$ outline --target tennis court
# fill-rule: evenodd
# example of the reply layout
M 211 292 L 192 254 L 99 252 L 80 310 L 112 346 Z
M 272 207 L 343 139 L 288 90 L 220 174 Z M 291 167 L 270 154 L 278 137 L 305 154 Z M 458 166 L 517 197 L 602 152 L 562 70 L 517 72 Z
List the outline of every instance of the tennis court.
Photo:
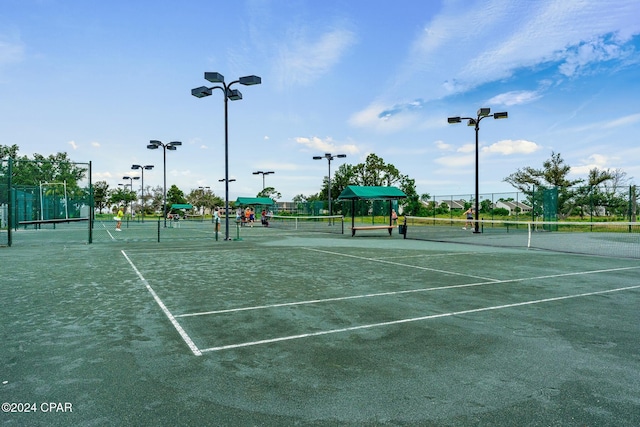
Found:
M 394 426 L 527 425 L 634 426 L 640 424 L 640 259 L 563 253 L 542 250 L 409 240 L 395 232 L 374 231 L 355 237 L 345 234 L 258 227 L 231 228 L 236 241 L 214 240 L 212 224 L 181 224 L 154 241 L 146 227 L 133 225 L 116 234 L 112 224 L 95 224 L 92 244 L 62 237 L 73 229 L 16 231 L 12 248 L 1 248 L 3 335 L 2 402 L 21 404 L 2 414 L 4 425 L 234 425 Z

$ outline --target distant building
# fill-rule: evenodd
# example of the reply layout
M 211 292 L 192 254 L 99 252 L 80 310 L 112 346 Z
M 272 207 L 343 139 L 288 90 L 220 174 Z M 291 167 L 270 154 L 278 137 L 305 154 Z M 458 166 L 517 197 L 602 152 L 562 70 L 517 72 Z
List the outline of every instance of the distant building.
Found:
M 296 213 L 297 211 L 297 207 L 298 203 L 292 202 L 282 202 L 278 201 L 274 204 L 276 205 L 274 210 L 277 212 Z
M 439 206 L 446 205 L 451 210 L 457 210 L 455 209 L 464 210 L 465 208 L 465 203 L 467 203 L 463 200 L 443 200 L 437 202 L 438 207 Z
M 533 208 L 520 202 L 508 201 L 498 201 L 494 204 L 494 208 L 500 208 L 505 209 L 509 211 L 509 215 L 520 213 L 530 213 Z

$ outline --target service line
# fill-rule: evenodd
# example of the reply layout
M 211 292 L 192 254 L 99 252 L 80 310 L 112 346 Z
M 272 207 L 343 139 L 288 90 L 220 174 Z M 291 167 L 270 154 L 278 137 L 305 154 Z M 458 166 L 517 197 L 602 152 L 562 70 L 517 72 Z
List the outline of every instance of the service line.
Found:
M 640 285 L 621 288 L 557 297 L 528 301 L 517 303 L 472 309 L 454 312 L 443 313 L 406 319 L 357 326 L 303 334 L 275 338 L 208 348 L 200 350 L 203 353 L 266 344 L 290 340 L 333 334 L 394 325 L 413 322 L 468 314 L 494 310 L 506 309 L 516 307 L 543 303 L 610 293 L 636 289 L 640 288 Z

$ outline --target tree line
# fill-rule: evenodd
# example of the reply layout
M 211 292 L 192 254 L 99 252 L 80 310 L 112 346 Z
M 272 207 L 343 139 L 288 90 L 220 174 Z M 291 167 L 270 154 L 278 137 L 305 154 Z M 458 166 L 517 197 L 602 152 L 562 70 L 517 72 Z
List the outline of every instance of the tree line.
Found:
M 586 179 L 568 179 L 571 168 L 562 157 L 560 153 L 552 152 L 550 158 L 543 162 L 542 168 L 527 166 L 518 169 L 503 180 L 530 198 L 524 202 L 532 205 L 541 204 L 537 199 L 544 188 L 558 188 L 557 213 L 562 219 L 574 215 L 585 216 L 594 205 L 602 208 L 597 212 L 606 215 L 626 216 L 631 211 L 635 218 L 636 204 L 636 186 L 623 170 L 591 168 Z M 364 162 L 354 165 L 346 163 L 340 165 L 330 180 L 332 197 L 336 198 L 348 185 L 369 186 L 396 186 L 406 194 L 407 198 L 399 201 L 401 210 L 407 215 L 426 216 L 438 213 L 443 207 L 437 206 L 428 193 L 419 195 L 415 186 L 415 180 L 375 154 L 369 154 Z M 36 185 L 40 182 L 66 182 L 71 191 L 79 191 L 77 183 L 86 178 L 87 170 L 72 162 L 67 153 L 61 152 L 47 157 L 35 153 L 32 159 L 18 155 L 19 147 L 15 145 L 9 146 L 0 145 L 0 159 L 14 158 L 14 164 L 12 181 L 14 185 Z M 161 213 L 163 204 L 163 188 L 147 186 L 144 190 L 144 197 L 130 186 L 124 184 L 112 189 L 104 180 L 94 183 L 94 203 L 99 212 L 117 206 L 130 206 L 137 212 L 148 214 Z M 207 188 L 195 189 L 186 194 L 173 184 L 167 191 L 167 205 L 190 203 L 198 213 L 224 205 L 224 200 Z M 293 203 L 316 202 L 326 202 L 329 191 L 329 179 L 325 176 L 319 192 L 311 195 L 298 194 L 293 199 Z M 282 195 L 273 187 L 266 187 L 255 197 L 267 197 L 277 201 Z M 481 212 L 494 209 L 485 199 L 481 205 Z M 332 214 L 341 213 L 341 204 L 335 202 Z M 0 164 L 0 174 L 6 175 L 7 162 Z

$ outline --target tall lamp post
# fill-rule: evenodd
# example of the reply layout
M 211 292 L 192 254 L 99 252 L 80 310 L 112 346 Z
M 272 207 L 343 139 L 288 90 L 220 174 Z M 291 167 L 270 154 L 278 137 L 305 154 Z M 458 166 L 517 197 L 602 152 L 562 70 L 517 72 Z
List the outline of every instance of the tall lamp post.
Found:
M 178 141 L 173 141 L 165 144 L 160 141 L 156 140 L 151 140 L 147 146 L 147 148 L 153 150 L 162 147 L 163 149 L 164 180 L 163 193 L 163 207 L 164 227 L 167 228 L 167 223 L 166 219 L 167 215 L 166 204 L 166 193 L 167 195 L 166 186 L 166 151 L 168 150 L 173 151 L 177 150 L 177 147 L 182 145 L 182 142 Z
M 480 108 L 477 112 L 477 118 L 465 117 L 448 117 L 448 123 L 451 124 L 461 123 L 462 120 L 468 120 L 468 126 L 472 126 L 475 127 L 475 209 L 474 207 L 475 212 L 474 233 L 479 233 L 479 125 L 481 120 L 488 117 L 492 117 L 495 119 L 504 119 L 508 118 L 508 112 L 502 112 L 490 114 L 490 108 Z
M 346 158 L 346 154 L 338 154 L 334 156 L 330 153 L 325 153 L 324 156 L 313 156 L 313 159 L 316 160 L 327 159 L 328 163 L 328 203 L 329 215 L 332 215 L 331 186 L 331 161 L 335 158 Z
M 204 78 L 211 83 L 219 83 L 219 85 L 215 85 L 211 87 L 202 86 L 191 90 L 191 94 L 197 98 L 201 98 L 212 95 L 213 89 L 219 89 L 223 91 L 224 95 L 225 140 L 225 212 L 228 213 L 229 195 L 229 189 L 228 185 L 229 179 L 228 150 L 228 100 L 238 100 L 242 99 L 242 95 L 240 91 L 236 89 L 231 89 L 231 86 L 237 83 L 247 86 L 261 84 L 261 77 L 253 75 L 242 77 L 228 84 L 225 83 L 224 76 L 216 72 L 204 72 Z M 229 219 L 227 213 L 225 221 L 225 240 L 230 240 L 229 233 Z
M 128 180 L 130 181 L 128 185 L 130 186 L 130 191 L 133 192 L 133 180 L 137 180 L 141 178 L 139 177 L 124 176 L 123 179 L 124 180 Z M 129 203 L 130 217 L 133 210 L 133 206 L 131 202 Z
M 262 188 L 264 191 L 265 187 L 265 175 L 273 174 L 276 172 L 272 171 L 257 171 L 253 172 L 254 175 L 258 175 L 261 174 L 262 176 L 263 186 Z
M 142 199 L 141 210 L 142 222 L 144 222 L 145 199 L 144 198 L 144 170 L 152 170 L 154 167 L 154 165 L 146 165 L 142 166 L 142 165 L 135 164 L 131 166 L 132 171 L 133 170 L 141 170 L 141 201 Z

